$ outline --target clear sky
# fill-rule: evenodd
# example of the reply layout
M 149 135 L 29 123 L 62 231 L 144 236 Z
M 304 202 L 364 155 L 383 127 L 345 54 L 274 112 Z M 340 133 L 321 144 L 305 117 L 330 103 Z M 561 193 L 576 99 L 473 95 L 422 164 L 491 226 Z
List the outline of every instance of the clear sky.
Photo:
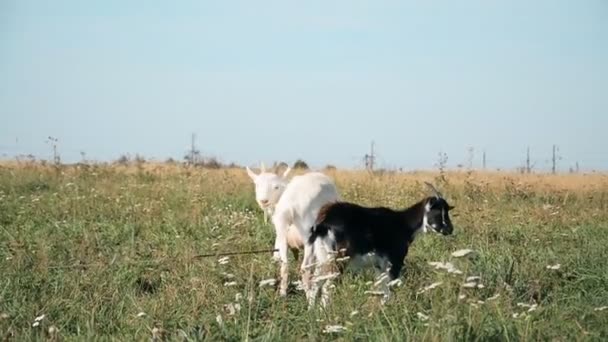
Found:
M 578 161 L 582 169 L 608 169 L 607 137 L 608 119 L 608 0 L 354 1 L 123 1 L 61 1 L 1 0 L 0 5 L 0 154 L 7 158 L 24 152 L 48 159 L 52 152 L 45 140 L 50 135 L 59 138 L 62 160 L 78 161 L 83 150 L 90 159 L 113 160 L 126 153 L 161 159 L 183 157 L 194 131 L 201 153 L 244 164 L 282 160 L 291 163 L 300 157 L 316 168 L 330 164 L 347 167 L 360 166 L 371 140 L 375 140 L 379 164 L 384 167 L 431 168 L 440 150 L 448 154 L 448 167 L 467 162 L 467 147 L 475 148 L 475 166 L 481 165 L 481 151 L 486 150 L 488 167 L 513 168 L 522 164 L 528 144 L 538 167 L 547 169 L 553 143 L 560 145 L 561 171 Z

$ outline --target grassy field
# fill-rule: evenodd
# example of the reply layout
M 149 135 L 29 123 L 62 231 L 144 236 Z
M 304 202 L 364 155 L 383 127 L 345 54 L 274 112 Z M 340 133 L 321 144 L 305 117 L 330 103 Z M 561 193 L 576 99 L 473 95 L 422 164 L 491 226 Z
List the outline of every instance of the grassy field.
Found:
M 326 311 L 307 311 L 304 293 L 294 288 L 285 300 L 278 298 L 275 287 L 259 287 L 259 281 L 278 276 L 278 265 L 271 263 L 271 253 L 230 257 L 224 265 L 216 257 L 196 258 L 201 253 L 272 248 L 274 234 L 254 201 L 253 187 L 244 170 L 204 170 L 162 165 L 73 167 L 54 168 L 35 165 L 0 165 L 0 339 L 143 340 L 155 336 L 172 340 L 251 341 L 341 340 L 346 341 L 546 340 L 567 341 L 608 339 L 608 290 L 608 178 L 604 175 L 522 175 L 502 173 L 429 173 L 369 175 L 363 172 L 331 171 L 343 198 L 363 204 L 399 207 L 410 205 L 428 194 L 421 181 L 433 181 L 456 208 L 452 217 L 455 228 L 454 236 L 422 235 L 414 243 L 407 258 L 402 284 L 386 306 L 381 306 L 378 299 L 364 293 L 371 288 L 369 274 L 346 274 L 333 290 L 333 306 Z M 450 273 L 432 267 L 429 262 L 452 262 L 463 274 Z M 479 276 L 482 286 L 467 289 L 462 286 L 468 276 Z M 452 257 L 451 252 L 468 247 L 476 252 L 464 258 Z M 338 333 L 323 333 L 329 325 L 340 325 L 347 329 Z M 297 280 L 296 263 L 291 263 L 291 281 Z M 442 283 L 426 292 L 420 290 L 438 281 Z

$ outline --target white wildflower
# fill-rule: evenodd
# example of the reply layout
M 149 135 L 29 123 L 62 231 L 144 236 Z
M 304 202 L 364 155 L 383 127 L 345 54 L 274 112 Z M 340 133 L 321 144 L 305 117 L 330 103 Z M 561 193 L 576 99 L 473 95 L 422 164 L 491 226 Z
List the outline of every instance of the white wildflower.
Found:
M 351 258 L 348 256 L 344 256 L 346 257 L 336 258 L 335 261 L 338 262 L 344 262 L 349 260 Z
M 469 249 L 463 249 L 456 251 L 452 253 L 452 256 L 457 257 L 463 257 L 471 253 L 473 253 L 473 250 Z
M 464 300 L 466 297 L 466 295 L 462 294 L 458 296 L 459 300 Z
M 236 312 L 236 308 L 235 308 L 234 304 L 230 303 L 229 304 L 225 304 L 224 307 L 225 310 L 228 311 L 228 315 L 230 316 L 234 316 Z
M 359 314 L 359 311 L 355 310 L 350 313 L 350 317 L 353 317 Z
M 608 306 L 604 306 L 595 308 L 594 307 L 594 311 L 603 311 L 608 309 Z
M 147 314 L 144 312 L 140 312 L 135 316 L 139 318 L 146 316 L 145 315 Z
M 235 296 L 235 301 L 238 302 L 242 300 L 243 296 L 241 293 L 236 293 Z
M 400 287 L 402 284 L 403 283 L 401 279 L 398 278 L 391 281 L 387 284 L 390 288 L 395 287 Z
M 548 269 L 553 270 L 559 270 L 561 268 L 561 264 L 557 264 L 553 265 L 549 265 L 545 267 Z
M 235 275 L 230 273 L 223 272 L 220 274 L 226 278 L 231 279 L 235 278 Z
M 312 281 L 316 283 L 316 282 L 325 281 L 323 280 L 333 279 L 339 276 L 340 275 L 337 271 L 336 273 L 334 273 L 322 276 L 315 277 Z
M 479 284 L 478 283 L 477 288 L 481 289 L 485 288 L 485 285 L 483 284 Z
M 224 287 L 229 287 L 236 286 L 237 284 L 237 282 L 235 281 L 231 281 L 233 282 L 226 282 L 224 283 Z
M 154 327 L 151 332 L 152 332 L 152 340 L 155 340 L 153 341 L 160 339 L 162 334 L 164 333 L 163 329 L 156 327 Z
M 471 282 L 478 281 L 482 278 L 479 276 L 470 276 L 466 278 L 466 282 Z
M 475 282 L 467 282 L 462 285 L 463 288 L 475 288 L 477 287 L 477 283 Z
M 223 327 L 223 319 L 221 315 L 219 313 L 216 317 L 216 321 L 220 327 Z
M 225 257 L 221 257 L 223 258 L 218 259 L 218 263 L 221 265 L 225 265 L 228 264 L 229 260 L 229 257 L 227 256 Z
M 386 294 L 382 291 L 365 291 L 364 294 L 366 294 L 376 296 L 382 296 Z
M 429 291 L 441 285 L 444 282 L 436 282 L 434 283 L 429 285 L 421 289 L 416 293 L 420 294 Z
M 452 263 L 448 262 L 429 262 L 429 265 L 434 266 L 435 269 L 441 269 L 445 270 L 449 273 L 458 274 L 463 274 L 463 272 L 457 269 Z
M 519 307 L 528 308 L 527 312 L 532 312 L 536 310 L 538 306 L 538 304 L 531 304 L 521 303 L 517 303 L 518 308 Z
M 420 312 L 417 312 L 417 317 L 422 321 L 427 321 L 429 318 L 430 317 Z
M 500 294 L 496 294 L 492 296 L 488 298 L 487 297 L 487 301 L 492 301 L 498 299 L 500 296 Z
M 386 279 L 388 278 L 388 275 L 384 273 L 383 274 L 374 284 L 375 288 L 376 287 L 382 284 L 385 280 Z
M 40 323 L 39 321 L 35 321 L 32 325 L 32 327 L 37 327 L 41 324 Z
M 259 286 L 259 287 L 270 286 L 274 286 L 276 283 L 276 279 L 272 278 L 268 279 L 267 279 L 260 281 Z
M 36 317 L 34 321 L 37 322 L 42 321 L 45 317 L 47 315 L 43 314 L 41 315 L 37 317 Z
M 295 281 L 292 281 L 292 284 L 296 286 L 296 290 L 300 291 L 304 291 L 304 287 L 302 282 L 299 280 Z
M 57 334 L 59 330 L 58 329 L 56 326 L 50 326 L 48 329 L 49 336 L 50 334 L 51 336 Z
M 323 333 L 340 333 L 346 331 L 347 329 L 346 327 L 339 325 L 328 325 L 323 329 Z

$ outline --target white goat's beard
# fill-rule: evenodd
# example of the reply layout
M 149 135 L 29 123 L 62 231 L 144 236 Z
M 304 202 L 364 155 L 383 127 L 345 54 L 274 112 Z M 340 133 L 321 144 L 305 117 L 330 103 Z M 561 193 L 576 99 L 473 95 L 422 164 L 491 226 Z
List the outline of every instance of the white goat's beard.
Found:
M 426 216 L 427 215 L 423 216 L 422 226 L 421 229 L 423 233 L 427 233 L 432 227 L 428 224 L 428 220 Z

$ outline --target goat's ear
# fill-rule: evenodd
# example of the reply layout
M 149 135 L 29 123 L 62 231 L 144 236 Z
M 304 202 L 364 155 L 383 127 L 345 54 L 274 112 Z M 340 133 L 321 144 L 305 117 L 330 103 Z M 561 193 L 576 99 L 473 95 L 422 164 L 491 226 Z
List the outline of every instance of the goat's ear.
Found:
M 265 166 L 263 162 L 261 162 L 260 165 L 260 172 L 263 173 L 267 170 L 266 169 Z
M 448 205 L 448 210 L 453 210 L 455 207 L 456 206 Z
M 433 193 L 436 198 L 441 198 L 444 196 L 430 183 L 425 181 L 424 183 L 431 189 Z
M 286 178 L 291 171 L 292 170 L 291 167 L 288 166 L 286 170 L 283 173 L 282 177 L 285 178 Z
M 251 179 L 255 181 L 255 180 L 257 177 L 257 176 L 247 165 L 246 168 L 247 173 Z

